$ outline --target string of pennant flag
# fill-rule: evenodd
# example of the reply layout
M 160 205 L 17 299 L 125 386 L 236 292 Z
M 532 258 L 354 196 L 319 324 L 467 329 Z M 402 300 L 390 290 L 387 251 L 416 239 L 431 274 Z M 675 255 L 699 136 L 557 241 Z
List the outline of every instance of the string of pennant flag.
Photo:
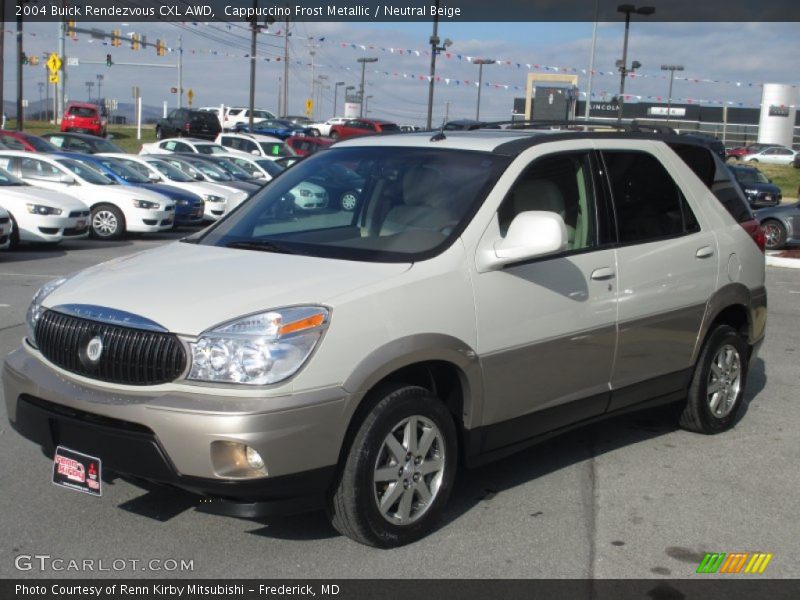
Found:
M 398 56 L 429 58 L 431 51 L 342 41 L 330 40 L 327 36 L 302 38 L 320 45 L 327 42 L 332 47 L 362 51 L 383 52 Z M 528 71 L 570 73 L 588 75 L 589 69 L 567 66 L 555 66 L 536 63 L 520 62 L 508 59 L 496 59 L 496 65 Z M 735 107 L 758 107 L 759 103 L 749 103 L 718 98 L 673 97 L 672 101 L 676 103 L 707 105 L 725 105 Z M 183 47 L 184 55 L 204 55 L 237 59 L 250 59 L 249 55 L 208 48 L 192 48 Z M 704 78 L 682 77 L 677 76 L 673 79 L 694 83 L 731 84 L 741 88 L 761 88 L 763 83 Z M 389 78 L 428 83 L 431 79 L 431 75 L 396 71 L 376 70 L 372 73 Z M 526 89 L 524 85 L 488 81 L 483 83 L 484 88 L 507 91 L 522 92 Z M 474 80 L 435 76 L 435 81 L 450 86 L 478 86 L 478 82 Z M 627 101 L 667 101 L 666 96 L 626 94 L 622 97 Z M 464 61 L 471 63 L 479 58 L 452 52 L 444 51 L 437 56 L 450 60 Z M 667 79 L 668 75 L 644 73 L 628 73 L 629 79 Z M 90 44 L 112 46 L 112 41 L 90 38 L 72 39 L 77 42 L 85 40 Z M 601 91 L 591 93 L 591 100 L 601 100 L 613 97 L 614 93 Z M 619 76 L 618 71 L 596 69 L 591 72 L 596 76 Z M 283 57 L 279 56 L 256 57 L 259 61 L 284 63 Z M 279 29 L 265 33 L 282 38 L 284 32 Z M 309 62 L 301 60 L 291 60 L 290 64 L 308 66 Z M 179 48 L 166 46 L 165 52 L 170 53 L 177 52 Z M 356 70 L 350 67 L 340 66 L 330 68 L 347 71 Z M 31 37 L 50 37 L 31 32 L 25 32 Z M 579 96 L 585 100 L 587 93 L 582 91 Z M 202 23 L 190 23 L 199 27 Z M 10 34 L 16 31 L 5 30 Z

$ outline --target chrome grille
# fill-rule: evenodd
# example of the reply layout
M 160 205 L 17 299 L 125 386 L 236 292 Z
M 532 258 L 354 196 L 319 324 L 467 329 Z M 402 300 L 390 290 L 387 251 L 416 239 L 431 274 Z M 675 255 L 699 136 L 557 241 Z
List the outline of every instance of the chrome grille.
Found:
M 154 385 L 173 381 L 184 372 L 186 365 L 186 352 L 176 336 L 168 333 L 148 331 L 98 322 L 63 314 L 49 309 L 41 317 L 37 324 L 35 333 L 37 345 L 46 358 L 63 369 L 97 380 L 128 385 Z M 86 356 L 88 342 L 97 336 L 102 340 L 103 348 L 100 358 L 93 364 Z

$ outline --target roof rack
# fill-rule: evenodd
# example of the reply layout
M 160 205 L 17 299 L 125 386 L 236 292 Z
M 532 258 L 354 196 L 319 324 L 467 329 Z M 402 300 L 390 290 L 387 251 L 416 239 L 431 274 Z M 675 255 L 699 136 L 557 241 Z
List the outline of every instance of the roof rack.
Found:
M 675 130 L 667 126 L 642 124 L 635 121 L 628 123 L 586 120 L 511 120 L 509 121 L 501 121 L 483 122 L 477 127 L 481 129 L 492 128 L 500 128 L 505 125 L 509 129 L 542 129 L 576 131 L 621 131 L 641 133 L 650 133 L 666 135 L 672 135 L 676 134 Z

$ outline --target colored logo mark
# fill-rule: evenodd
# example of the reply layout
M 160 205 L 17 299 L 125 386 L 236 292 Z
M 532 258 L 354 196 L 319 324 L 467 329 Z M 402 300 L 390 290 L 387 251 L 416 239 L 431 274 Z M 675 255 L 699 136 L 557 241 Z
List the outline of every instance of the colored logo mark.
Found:
M 773 554 L 757 552 L 753 553 L 745 552 L 737 553 L 706 553 L 695 573 L 714 574 L 712 573 L 735 574 L 743 573 L 750 574 L 762 574 L 773 557 Z

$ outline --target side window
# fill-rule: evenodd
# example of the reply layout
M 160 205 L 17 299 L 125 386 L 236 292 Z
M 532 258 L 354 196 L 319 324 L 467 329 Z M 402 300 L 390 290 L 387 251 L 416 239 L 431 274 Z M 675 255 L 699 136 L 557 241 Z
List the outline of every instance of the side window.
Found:
M 661 163 L 652 155 L 642 152 L 626 152 L 604 151 L 603 155 L 610 183 L 618 229 L 620 243 L 645 242 L 662 238 L 675 236 L 699 229 L 697 222 L 690 210 L 682 192 Z
M 21 158 L 20 171 L 22 177 L 49 180 L 57 180 L 62 173 L 59 169 L 49 164 L 39 160 L 31 158 Z
M 538 159 L 524 171 L 522 175 L 514 184 L 498 210 L 498 219 L 501 233 L 504 237 L 514 216 L 527 211 L 550 211 L 558 213 L 563 219 L 566 225 L 569 250 L 580 250 L 594 247 L 598 245 L 597 213 L 589 152 L 578 152 L 554 155 Z
M 235 147 L 235 138 L 231 138 L 227 136 L 221 136 L 220 140 L 220 144 L 226 147 L 236 148 Z
M 179 117 L 179 109 L 176 109 L 171 111 L 168 115 L 168 120 L 177 120 Z
M 253 141 L 249 140 L 242 140 L 241 146 L 241 150 L 249 153 L 255 150 L 257 150 L 257 146 L 256 145 Z

